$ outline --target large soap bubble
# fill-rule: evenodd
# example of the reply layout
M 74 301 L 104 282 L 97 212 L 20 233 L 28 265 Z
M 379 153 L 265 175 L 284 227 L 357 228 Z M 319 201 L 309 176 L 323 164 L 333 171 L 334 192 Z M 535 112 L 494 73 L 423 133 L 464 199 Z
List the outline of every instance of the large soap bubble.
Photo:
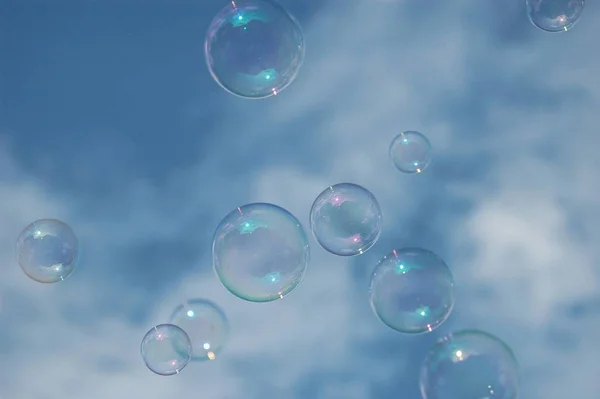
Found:
M 556 32 L 567 31 L 577 24 L 582 14 L 586 0 L 526 0 L 527 15 L 534 26 L 546 32 Z
M 433 253 L 427 250 L 419 248 L 407 248 L 393 251 L 382 259 L 375 268 L 371 278 L 370 287 L 370 299 L 373 310 L 381 321 L 391 328 L 402 333 L 415 334 L 431 332 L 445 321 L 451 313 L 454 303 L 454 281 L 452 273 L 443 260 Z
M 229 324 L 225 313 L 214 303 L 205 299 L 190 299 L 176 307 L 171 316 L 170 323 L 178 326 L 184 330 L 190 338 L 192 345 L 192 361 L 214 360 L 223 348 L 228 338 L 229 332 Z M 177 348 L 177 350 L 187 352 L 187 347 Z
M 500 339 L 488 333 L 475 330 L 466 330 L 449 335 L 432 346 L 422 365 L 420 376 L 420 388 L 423 399 L 517 399 L 519 390 L 518 363 L 511 349 Z
M 142 357 L 147 367 L 153 372 L 159 375 L 166 376 L 177 374 L 188 364 L 192 354 L 192 347 L 191 342 L 186 332 L 179 327 L 171 324 L 161 324 L 150 329 L 143 338 L 140 349 Z
M 288 211 L 276 205 L 263 203 L 254 203 L 237 208 L 226 216 L 215 231 L 212 248 L 214 269 L 219 279 L 228 290 L 239 298 L 254 302 L 268 302 L 282 298 L 293 290 L 302 281 L 309 261 L 310 253 L 306 234 L 300 222 Z
M 17 238 L 16 247 L 16 254 L 17 260 L 24 273 L 33 280 L 43 283 L 55 283 L 66 279 L 75 269 L 79 255 L 79 248 L 78 241 L 73 231 L 67 224 L 55 219 L 41 219 L 25 227 Z
M 327 187 L 315 200 L 310 211 L 310 218 L 311 228 L 315 238 L 322 248 L 331 253 L 340 256 L 353 256 L 363 254 L 373 246 L 379 238 L 382 230 L 382 213 L 377 200 L 373 194 L 359 185 L 348 183 L 342 183 Z
M 209 71 L 217 83 L 227 91 L 240 97 L 259 99 L 276 95 L 293 82 L 304 60 L 305 46 L 302 30 L 295 18 L 279 5 L 271 0 L 237 0 L 231 2 L 214 17 L 207 32 L 205 43 L 205 54 Z

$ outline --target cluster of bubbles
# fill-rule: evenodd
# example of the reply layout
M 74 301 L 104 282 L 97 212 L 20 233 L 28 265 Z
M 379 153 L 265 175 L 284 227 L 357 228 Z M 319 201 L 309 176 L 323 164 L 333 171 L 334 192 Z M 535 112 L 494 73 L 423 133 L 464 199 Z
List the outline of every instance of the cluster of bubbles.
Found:
M 208 30 L 205 43 L 205 52 L 208 68 L 215 81 L 227 91 L 240 97 L 258 99 L 276 95 L 293 82 L 303 62 L 305 51 L 303 33 L 296 19 L 279 5 L 269 0 L 233 0 L 215 16 Z M 215 273 L 225 288 L 236 297 L 252 302 L 271 302 L 282 298 L 294 290 L 302 281 L 309 263 L 310 252 L 307 234 L 298 219 L 285 209 L 270 203 L 253 203 L 238 207 L 223 218 L 215 231 L 212 244 L 213 265 Z M 384 325 L 403 334 L 423 334 L 435 330 L 448 318 L 454 306 L 454 279 L 451 269 L 438 255 L 424 248 L 395 248 L 380 260 L 372 273 L 368 293 L 373 312 Z M 434 344 L 422 363 L 420 378 L 421 393 L 424 399 L 479 399 L 488 398 L 513 399 L 517 397 L 519 380 L 517 360 L 508 346 L 498 338 L 483 331 L 465 330 L 450 334 Z M 186 301 L 175 308 L 168 323 L 152 327 L 142 339 L 141 354 L 146 366 L 154 373 L 164 376 L 178 374 L 191 361 L 214 360 L 225 346 L 229 333 L 229 324 L 225 314 L 214 302 L 197 297 Z M 346 257 L 362 255 L 375 245 L 382 232 L 382 211 L 376 197 L 364 187 L 350 183 L 340 183 L 325 188 L 315 199 L 309 213 L 311 231 L 319 246 L 331 254 Z M 40 283 L 54 283 L 64 280 L 72 274 L 79 258 L 79 245 L 77 237 L 68 225 L 56 219 L 41 219 L 25 227 L 18 237 L 16 247 L 17 260 L 26 276 Z M 584 6 L 584 0 L 526 0 L 527 16 L 537 28 L 549 32 L 568 31 L 578 22 Z M 432 156 L 431 142 L 423 133 L 408 130 L 398 133 L 389 146 L 389 159 L 399 171 L 408 174 L 421 173 L 429 166 Z

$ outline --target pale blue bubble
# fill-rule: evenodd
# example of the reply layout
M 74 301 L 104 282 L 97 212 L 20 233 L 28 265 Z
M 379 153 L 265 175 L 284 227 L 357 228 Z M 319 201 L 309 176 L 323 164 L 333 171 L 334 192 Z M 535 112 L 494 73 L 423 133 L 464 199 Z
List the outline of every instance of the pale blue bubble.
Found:
M 241 97 L 258 99 L 277 95 L 294 81 L 303 62 L 305 53 L 305 45 L 302 29 L 294 17 L 276 2 L 269 0 L 233 0 L 214 17 L 207 32 L 205 43 L 205 55 L 209 71 L 217 83 L 227 91 Z
M 170 323 L 178 326 L 186 332 L 191 341 L 192 347 L 192 355 L 191 360 L 196 361 L 215 360 L 224 347 L 228 339 L 229 333 L 229 324 L 226 315 L 218 305 L 206 299 L 190 299 L 176 307 L 171 316 Z M 183 348 L 177 347 L 177 351 L 187 351 L 185 345 Z
M 443 260 L 433 253 L 427 250 L 419 248 L 407 248 L 393 251 L 382 259 L 375 268 L 371 278 L 369 293 L 371 305 L 375 313 L 382 322 L 391 328 L 402 333 L 415 334 L 430 332 L 440 326 L 449 317 L 454 305 L 454 281 L 452 273 Z
M 148 369 L 157 374 L 163 376 L 168 376 L 177 374 L 187 366 L 192 355 L 192 346 L 189 338 L 185 331 L 176 325 L 168 324 L 161 324 L 150 329 L 143 338 L 140 349 L 142 358 Z
M 488 333 L 475 330 L 467 330 L 451 334 L 436 343 L 432 346 L 421 367 L 420 380 L 420 388 L 423 399 L 517 399 L 519 390 L 519 369 L 517 361 L 511 349 L 500 339 Z
M 310 252 L 306 233 L 299 220 L 286 210 L 276 205 L 264 203 L 255 203 L 236 208 L 221 221 L 214 234 L 212 249 L 214 270 L 222 283 L 231 293 L 242 299 L 254 302 L 269 302 L 282 298 L 296 288 L 304 277 L 310 256 Z
M 422 133 L 415 131 L 404 131 L 396 136 L 391 143 L 389 150 L 389 156 L 396 168 L 402 172 L 411 174 L 423 172 L 427 167 L 431 161 L 432 157 L 432 148 L 429 140 Z
M 78 240 L 73 231 L 67 224 L 55 219 L 43 219 L 32 223 L 23 229 L 17 239 L 16 246 L 16 255 L 18 263 L 25 274 L 33 280 L 43 283 L 55 283 L 66 279 L 75 269 L 79 256 L 79 247 Z
M 379 238 L 382 230 L 382 213 L 377 200 L 373 194 L 359 185 L 348 183 L 342 183 L 327 187 L 315 200 L 310 211 L 310 217 L 311 229 L 315 238 L 321 247 L 330 253 L 340 256 L 353 256 L 362 254 L 372 248 Z
M 583 12 L 585 0 L 526 0 L 527 15 L 534 26 L 546 32 L 557 32 L 568 31 L 577 24 Z

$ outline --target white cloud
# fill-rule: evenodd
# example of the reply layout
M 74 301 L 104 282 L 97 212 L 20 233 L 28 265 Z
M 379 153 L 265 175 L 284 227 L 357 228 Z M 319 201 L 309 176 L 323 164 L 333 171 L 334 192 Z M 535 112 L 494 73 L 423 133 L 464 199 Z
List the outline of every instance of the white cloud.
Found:
M 600 325 L 598 314 L 586 318 L 586 328 L 561 316 L 566 306 L 599 296 L 600 283 L 597 265 L 600 254 L 596 243 L 600 235 L 600 220 L 597 171 L 600 167 L 595 148 L 600 144 L 596 131 L 598 116 L 593 110 L 600 104 L 600 88 L 590 70 L 598 67 L 600 60 L 586 53 L 590 27 L 582 24 L 569 38 L 558 36 L 555 42 L 542 34 L 534 50 L 525 54 L 531 78 L 545 87 L 570 91 L 579 90 L 584 97 L 583 104 L 567 98 L 558 111 L 540 108 L 523 110 L 498 107 L 490 112 L 491 120 L 498 128 L 497 139 L 489 142 L 495 146 L 498 159 L 490 176 L 477 187 L 470 187 L 463 195 L 475 199 L 475 207 L 459 224 L 453 240 L 457 248 L 471 247 L 472 255 L 456 254 L 454 261 L 461 266 L 458 279 L 465 290 L 474 289 L 479 285 L 488 288 L 490 296 L 462 303 L 462 318 L 487 327 L 503 335 L 515 348 L 524 370 L 524 396 L 555 398 L 576 394 L 583 397 L 592 397 L 598 388 L 597 379 L 590 370 L 594 369 L 592 358 L 600 355 L 600 348 L 594 341 L 592 327 Z M 546 335 L 549 327 L 560 322 L 564 332 L 580 343 L 571 350 L 554 350 L 549 348 Z M 523 59 L 508 57 L 507 64 L 523 64 Z M 536 373 L 543 370 L 543 379 L 536 378 Z
M 250 396 L 264 385 L 274 395 L 290 394 L 291 386 L 312 372 L 349 372 L 362 377 L 326 384 L 317 398 L 368 398 L 370 384 L 390 381 L 398 369 L 409 366 L 408 359 L 352 358 L 355 342 L 369 342 L 385 330 L 366 307 L 366 292 L 357 292 L 350 271 L 350 261 L 326 254 L 312 242 L 312 261 L 305 281 L 284 300 L 269 304 L 248 304 L 229 295 L 212 274 L 189 274 L 165 297 L 147 299 L 155 308 L 146 326 L 134 326 L 127 320 L 104 317 L 94 323 L 94 290 L 109 289 L 111 284 L 77 285 L 77 272 L 66 283 L 48 287 L 29 282 L 15 265 L 12 244 L 20 229 L 34 219 L 51 215 L 77 224 L 82 239 L 94 240 L 93 252 L 102 254 L 93 267 L 118 260 L 111 250 L 146 239 L 177 237 L 191 219 L 206 211 L 224 214 L 242 202 L 263 201 L 276 203 L 292 211 L 307 227 L 308 211 L 315 196 L 329 184 L 346 181 L 364 185 L 377 196 L 383 208 L 386 229 L 398 228 L 415 215 L 425 196 L 424 184 L 437 185 L 437 195 L 471 200 L 474 206 L 458 226 L 448 224 L 462 218 L 445 209 L 442 219 L 427 220 L 447 236 L 460 285 L 469 295 L 480 287 L 495 287 L 491 300 L 462 304 L 461 320 L 478 323 L 507 335 L 527 371 L 547 364 L 557 375 L 548 381 L 524 381 L 530 397 L 561 398 L 574 386 L 581 397 L 593 395 L 598 384 L 589 369 L 580 370 L 570 364 L 593 365 L 595 342 L 586 332 L 580 332 L 581 346 L 569 354 L 553 352 L 545 347 L 539 335 L 554 318 L 556 308 L 599 292 L 596 262 L 600 257 L 592 239 L 578 240 L 569 231 L 572 218 L 581 218 L 570 209 L 590 211 L 598 206 L 595 114 L 585 107 L 552 116 L 541 110 L 534 115 L 502 105 L 489 106 L 489 120 L 504 128 L 504 134 L 454 131 L 449 121 L 428 119 L 432 108 L 447 94 L 466 93 L 470 60 L 485 57 L 490 44 L 462 23 L 465 10 L 473 9 L 474 0 L 438 6 L 437 17 L 425 9 L 419 16 L 408 14 L 402 5 L 377 8 L 367 2 L 330 6 L 307 27 L 308 60 L 299 80 L 277 98 L 251 103 L 232 98 L 220 129 L 239 130 L 241 137 L 227 149 L 225 162 L 220 151 L 199 167 L 173 175 L 166 191 L 139 181 L 124 194 L 118 221 L 78 214 L 77 200 L 57 197 L 44 185 L 25 176 L 4 152 L 0 164 L 6 172 L 0 185 L 0 259 L 6 271 L 0 286 L 5 296 L 16 290 L 39 311 L 29 322 L 9 327 L 21 339 L 11 343 L 15 352 L 0 368 L 12 383 L 0 388 L 0 394 L 19 399 L 58 399 L 69 395 L 94 399 L 118 397 L 230 399 Z M 208 297 L 220 304 L 230 316 L 233 332 L 229 347 L 216 362 L 190 365 L 179 377 L 159 378 L 145 369 L 139 354 L 139 341 L 150 325 L 164 322 L 177 302 L 192 296 Z M 589 52 L 575 53 L 575 43 L 584 38 L 593 44 L 592 26 L 580 24 L 567 39 L 541 39 L 537 52 L 496 48 L 495 59 L 504 61 L 507 69 L 537 71 L 535 81 L 563 88 L 570 84 L 585 85 L 596 106 L 600 89 L 593 78 L 599 62 Z M 430 137 L 438 155 L 460 157 L 495 150 L 492 175 L 484 181 L 435 182 L 436 165 L 421 176 L 398 175 L 387 158 L 387 147 L 394 134 L 403 129 L 420 129 Z M 269 142 L 300 126 L 315 140 L 315 154 L 305 154 L 307 165 L 272 165 L 261 170 L 248 167 L 244 176 L 231 176 L 219 166 L 258 148 L 265 154 Z M 94 330 L 69 322 L 59 307 L 86 303 Z M 124 369 L 116 373 L 99 372 L 94 366 L 102 356 L 122 360 Z M 600 238 L 598 211 L 581 219 L 586 237 Z M 547 140 L 556 142 L 557 164 L 533 153 Z M 575 70 L 552 47 L 566 48 L 577 66 Z M 325 117 L 307 124 L 303 117 L 321 112 Z M 471 244 L 475 256 L 465 257 L 459 250 Z M 118 293 L 127 302 L 138 294 L 134 286 L 131 293 Z M 248 125 L 258 110 L 262 112 L 256 127 Z M 197 187 L 210 174 L 212 187 Z M 198 253 L 206 253 L 211 243 L 201 242 Z M 207 254 L 197 262 L 211 263 Z M 581 80 L 585 71 L 591 79 Z

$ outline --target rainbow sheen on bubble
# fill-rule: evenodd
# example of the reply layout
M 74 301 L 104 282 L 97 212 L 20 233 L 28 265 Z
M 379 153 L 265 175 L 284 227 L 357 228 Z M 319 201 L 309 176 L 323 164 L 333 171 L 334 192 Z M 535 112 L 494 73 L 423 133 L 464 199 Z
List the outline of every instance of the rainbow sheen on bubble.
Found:
M 198 298 L 188 300 L 176 307 L 171 316 L 170 323 L 178 326 L 184 330 L 190 339 L 192 346 L 192 353 L 191 360 L 196 361 L 215 360 L 217 356 L 226 344 L 229 334 L 229 324 L 225 313 L 214 303 L 208 300 Z M 176 347 L 176 350 L 186 352 L 188 347 Z
M 170 324 L 161 324 L 150 329 L 143 338 L 140 349 L 142 358 L 148 369 L 157 374 L 163 376 L 168 376 L 177 374 L 186 367 L 191 358 L 192 352 L 192 344 L 186 332 L 178 326 Z
M 449 317 L 454 305 L 454 281 L 452 273 L 443 260 L 432 252 L 421 248 L 408 248 L 393 251 L 382 259 L 376 266 L 372 275 L 369 289 L 371 306 L 378 318 L 387 326 L 399 332 L 409 334 L 417 334 L 431 332 L 442 324 Z
M 70 226 L 56 219 L 42 219 L 34 222 L 24 228 L 17 238 L 16 247 L 16 253 L 17 261 L 24 273 L 33 280 L 42 283 L 56 283 L 69 277 L 76 267 L 79 256 L 79 247 L 78 240 Z
M 298 219 L 286 210 L 276 205 L 264 203 L 255 203 L 236 208 L 223 219 L 215 231 L 212 248 L 214 270 L 222 283 L 231 293 L 242 299 L 253 302 L 269 302 L 282 298 L 296 288 L 304 277 L 310 256 L 308 241 L 305 231 Z
M 315 238 L 321 247 L 330 253 L 340 256 L 353 256 L 362 254 L 369 250 L 379 239 L 382 229 L 382 213 L 377 200 L 373 194 L 366 189 L 358 185 L 349 183 L 342 183 L 327 187 L 315 200 L 310 211 L 310 219 L 311 229 Z
M 519 370 L 518 363 L 511 349 L 500 339 L 486 332 L 474 330 L 466 330 L 451 334 L 434 344 L 431 348 L 422 365 L 420 375 L 420 388 L 423 399 L 517 399 L 519 390 Z
M 539 29 L 548 32 L 562 32 L 567 31 L 574 27 L 580 19 L 585 5 L 585 0 L 526 0 L 527 15 L 531 23 Z
M 432 157 L 432 148 L 430 142 L 425 135 L 416 131 L 404 131 L 395 137 L 390 145 L 389 151 L 389 155 L 395 167 L 401 172 L 411 174 L 423 172 L 427 167 L 431 161 Z
M 277 95 L 294 81 L 304 60 L 305 50 L 304 36 L 301 27 L 294 17 L 276 2 L 268 0 L 241 0 L 232 1 L 217 14 L 212 21 L 206 35 L 205 46 L 205 56 L 209 71 L 216 82 L 227 91 L 240 97 L 258 99 Z

